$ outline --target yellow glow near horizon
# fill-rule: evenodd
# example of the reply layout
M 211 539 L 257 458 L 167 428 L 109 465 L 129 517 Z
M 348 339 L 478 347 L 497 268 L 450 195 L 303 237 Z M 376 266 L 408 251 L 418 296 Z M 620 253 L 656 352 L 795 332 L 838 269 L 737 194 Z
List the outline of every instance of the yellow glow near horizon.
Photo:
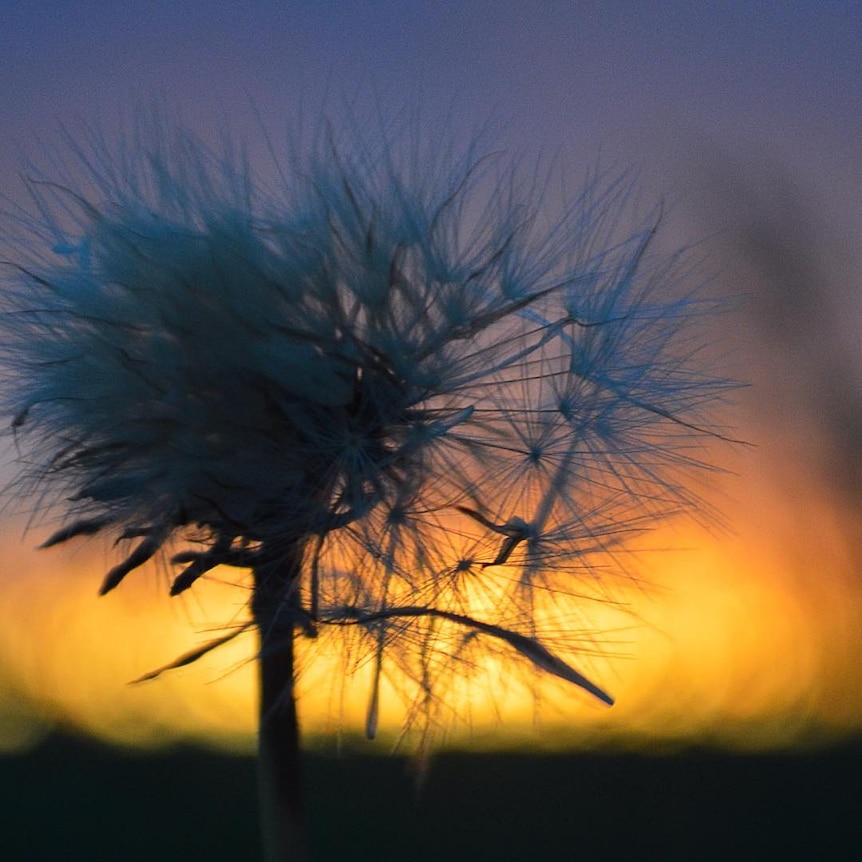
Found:
M 733 536 L 716 537 L 695 529 L 658 531 L 649 544 L 689 549 L 644 553 L 649 587 L 619 584 L 615 593 L 630 613 L 593 605 L 587 619 L 607 657 L 574 656 L 575 665 L 618 698 L 610 710 L 568 684 L 531 674 L 514 652 L 509 663 L 493 655 L 479 680 L 469 685 L 455 678 L 443 693 L 456 721 L 442 711 L 443 745 L 577 747 L 604 745 L 644 747 L 711 742 L 747 750 L 821 741 L 862 727 L 862 697 L 859 684 L 862 644 L 855 608 L 862 606 L 862 584 L 847 575 L 848 561 L 826 555 L 839 527 L 812 503 L 808 514 L 820 540 L 807 543 L 809 559 L 796 558 L 799 574 L 762 537 L 766 522 L 753 518 Z M 62 724 L 122 745 L 153 747 L 184 740 L 249 753 L 254 747 L 255 713 L 254 636 L 250 631 L 192 665 L 145 684 L 129 685 L 129 681 L 198 645 L 244 615 L 246 588 L 211 579 L 177 600 L 167 597 L 167 579 L 154 569 L 137 572 L 106 598 L 95 595 L 109 555 L 81 544 L 73 550 L 35 551 L 8 534 L 0 549 L 0 749 L 12 749 L 36 742 L 41 728 Z M 342 683 L 342 654 L 317 647 L 308 656 L 300 687 L 300 713 L 309 745 L 338 733 L 362 735 L 373 668 L 368 663 Z M 397 695 L 398 677 L 385 675 L 381 693 L 380 738 L 387 751 L 401 731 L 406 708 Z M 243 574 L 227 569 L 219 575 L 241 580 Z

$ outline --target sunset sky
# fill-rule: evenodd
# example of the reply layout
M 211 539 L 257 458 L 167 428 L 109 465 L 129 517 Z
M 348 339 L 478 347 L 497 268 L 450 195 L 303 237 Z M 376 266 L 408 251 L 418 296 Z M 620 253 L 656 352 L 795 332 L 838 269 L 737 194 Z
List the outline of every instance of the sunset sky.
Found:
M 738 393 L 720 419 L 750 445 L 714 448 L 719 467 L 703 494 L 725 517 L 713 527 L 681 520 L 642 542 L 640 584 L 613 586 L 632 613 L 588 612 L 605 656 L 584 658 L 591 672 L 618 700 L 611 710 L 549 683 L 538 707 L 516 691 L 472 692 L 472 740 L 479 746 L 538 744 L 535 725 L 541 723 L 543 745 L 640 747 L 703 741 L 745 749 L 809 745 L 862 729 L 862 310 L 862 10 L 858 3 L 784 3 L 490 2 L 53 2 L 0 2 L 0 194 L 23 202 L 25 160 L 42 161 L 64 126 L 93 121 L 109 132 L 140 105 L 162 104 L 208 140 L 228 130 L 265 161 L 261 131 L 286 142 L 301 117 L 311 125 L 326 111 L 412 108 L 417 116 L 450 122 L 456 140 L 486 129 L 496 148 L 556 158 L 571 186 L 597 165 L 613 173 L 634 167 L 644 208 L 665 200 L 665 247 L 693 246 L 704 293 L 733 301 L 713 329 L 717 370 L 752 385 Z M 180 599 L 169 599 L 164 569 L 138 571 L 106 598 L 95 595 L 112 551 L 99 545 L 35 552 L 44 534 L 23 531 L 25 519 L 8 513 L 0 523 L 0 751 L 32 744 L 56 723 L 123 744 L 153 746 L 179 738 L 251 751 L 254 731 L 252 641 L 242 639 L 193 666 L 138 687 L 126 684 L 196 645 L 243 610 L 245 590 L 214 579 Z M 300 712 L 309 735 L 361 731 L 368 680 L 343 689 L 322 684 L 332 667 L 324 660 L 304 677 Z M 380 719 L 390 740 L 397 735 L 404 712 L 391 695 Z M 466 724 L 454 724 L 452 740 L 467 740 Z

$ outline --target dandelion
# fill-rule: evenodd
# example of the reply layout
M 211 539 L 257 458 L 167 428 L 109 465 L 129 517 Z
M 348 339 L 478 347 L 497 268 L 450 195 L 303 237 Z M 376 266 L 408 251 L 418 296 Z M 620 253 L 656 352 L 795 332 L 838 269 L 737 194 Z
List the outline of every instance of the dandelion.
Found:
M 691 502 L 679 479 L 681 467 L 698 464 L 709 408 L 726 386 L 703 372 L 689 333 L 699 305 L 663 293 L 674 267 L 658 263 L 652 251 L 658 216 L 621 239 L 618 234 L 628 184 L 621 179 L 600 193 L 596 182 L 554 219 L 546 219 L 542 197 L 497 156 L 353 142 L 329 132 L 284 171 L 279 189 L 261 182 L 237 154 L 212 152 L 187 131 L 143 125 L 123 145 L 109 146 L 99 135 L 69 146 L 69 158 L 55 177 L 45 172 L 27 178 L 32 207 L 8 216 L 2 326 L 3 402 L 20 457 L 16 494 L 35 497 L 37 513 L 59 513 L 60 522 L 43 548 L 93 534 L 112 537 L 126 552 L 101 582 L 105 594 L 154 556 L 167 553 L 174 568 L 171 594 L 183 593 L 219 565 L 251 570 L 250 621 L 167 666 L 180 667 L 251 626 L 259 635 L 260 755 L 265 838 L 271 859 L 304 858 L 294 644 L 339 634 L 373 667 L 366 732 L 374 737 L 380 716 L 380 677 L 395 667 L 415 684 L 415 714 L 432 715 L 435 693 L 452 673 L 469 672 L 488 649 L 578 687 L 608 705 L 614 701 L 542 632 L 543 614 L 589 595 L 598 560 L 627 535 Z

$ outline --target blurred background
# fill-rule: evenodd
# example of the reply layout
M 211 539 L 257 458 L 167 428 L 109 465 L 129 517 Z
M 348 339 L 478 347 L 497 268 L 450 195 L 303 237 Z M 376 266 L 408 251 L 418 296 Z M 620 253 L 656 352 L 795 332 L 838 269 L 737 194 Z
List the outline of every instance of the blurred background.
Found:
M 496 149 L 556 157 L 571 188 L 597 166 L 612 173 L 634 167 L 643 210 L 664 200 L 663 246 L 692 246 L 704 293 L 732 300 L 732 312 L 715 321 L 712 344 L 722 372 L 749 383 L 721 418 L 749 444 L 712 453 L 721 468 L 703 492 L 725 517 L 712 528 L 686 521 L 665 526 L 643 546 L 641 584 L 620 596 L 633 610 L 625 626 L 597 615 L 591 622 L 608 647 L 588 667 L 618 702 L 610 711 L 577 693 L 550 690 L 537 705 L 497 692 L 465 722 L 454 725 L 417 798 L 407 762 L 391 753 L 403 716 L 398 702 L 383 703 L 381 742 L 356 743 L 366 695 L 305 682 L 300 708 L 312 757 L 307 771 L 315 821 L 332 859 L 352 846 L 360 859 L 481 858 L 572 858 L 576 847 L 596 858 L 625 858 L 653 847 L 668 858 L 759 858 L 778 849 L 812 847 L 811 858 L 853 858 L 862 848 L 858 819 L 862 674 L 862 154 L 862 7 L 855 3 L 417 2 L 37 2 L 0 2 L 0 192 L 14 203 L 26 199 L 21 166 L 58 142 L 61 126 L 93 121 L 109 132 L 142 105 L 162 104 L 209 140 L 229 131 L 269 170 L 263 128 L 276 151 L 297 129 L 347 105 L 356 117 L 404 109 L 451 128 L 456 141 L 487 127 Z M 0 523 L 0 791 L 12 829 L 9 859 L 255 858 L 253 643 L 240 641 L 147 686 L 127 683 L 198 644 L 241 609 L 247 594 L 221 577 L 171 601 L 165 571 L 140 572 L 103 600 L 95 597 L 111 548 L 33 551 L 42 538 L 11 514 Z

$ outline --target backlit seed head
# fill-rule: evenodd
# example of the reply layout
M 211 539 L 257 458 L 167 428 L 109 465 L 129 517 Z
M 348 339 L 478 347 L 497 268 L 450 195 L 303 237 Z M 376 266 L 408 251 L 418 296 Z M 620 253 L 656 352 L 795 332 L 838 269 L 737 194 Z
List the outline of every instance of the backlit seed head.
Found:
M 593 185 L 549 222 L 540 197 L 520 185 L 500 160 L 466 151 L 462 157 L 333 138 L 331 134 L 285 170 L 283 187 L 273 190 L 236 157 L 215 155 L 187 132 L 157 124 L 112 147 L 102 140 L 72 150 L 77 161 L 66 176 L 31 175 L 32 211 L 10 215 L 2 303 L 3 406 L 21 452 L 18 491 L 37 494 L 46 511 L 62 510 L 63 523 L 44 545 L 102 532 L 136 544 L 102 583 L 106 592 L 172 541 L 193 540 L 199 550 L 179 552 L 173 592 L 182 592 L 218 564 L 254 566 L 284 545 L 306 549 L 298 629 L 315 636 L 321 627 L 350 628 L 378 663 L 368 722 L 376 730 L 380 669 L 389 657 L 425 691 L 446 667 L 469 668 L 479 644 L 495 646 L 608 701 L 608 697 L 543 644 L 542 613 L 588 595 L 597 560 L 629 533 L 689 502 L 678 469 L 697 463 L 709 408 L 727 387 L 703 370 L 688 331 L 702 309 L 692 300 L 671 299 L 673 269 L 652 255 L 657 216 L 624 238 L 616 231 L 628 186 L 619 180 L 600 194 Z

